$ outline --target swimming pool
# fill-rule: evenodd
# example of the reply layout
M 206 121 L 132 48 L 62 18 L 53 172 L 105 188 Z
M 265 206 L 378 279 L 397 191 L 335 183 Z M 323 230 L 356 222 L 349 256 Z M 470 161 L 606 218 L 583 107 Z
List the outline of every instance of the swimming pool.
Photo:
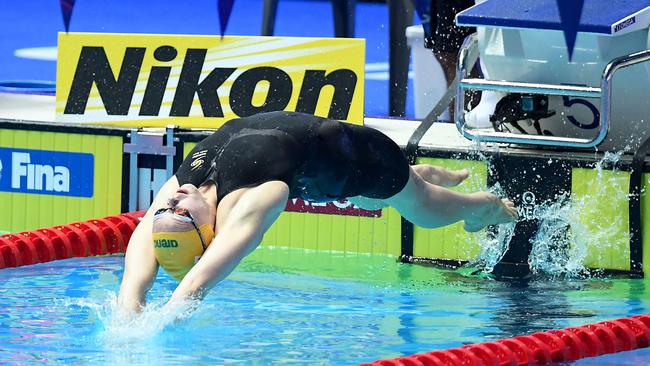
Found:
M 174 323 L 170 314 L 160 313 L 160 306 L 175 287 L 175 282 L 161 271 L 149 298 L 150 306 L 140 318 L 131 322 L 120 322 L 112 310 L 124 265 L 122 256 L 78 258 L 0 271 L 0 361 L 15 364 L 219 364 L 352 364 L 487 341 L 540 331 L 579 325 L 650 312 L 650 300 L 647 295 L 647 280 L 602 278 L 582 280 L 538 280 L 525 284 L 507 283 L 469 276 L 467 270 L 452 271 L 399 263 L 392 257 L 316 252 L 293 249 L 260 247 L 239 266 L 233 274 L 212 291 L 194 313 Z M 650 360 L 649 352 L 635 351 L 633 359 Z M 620 365 L 626 356 L 622 354 L 610 355 Z M 576 364 L 595 365 L 584 359 Z

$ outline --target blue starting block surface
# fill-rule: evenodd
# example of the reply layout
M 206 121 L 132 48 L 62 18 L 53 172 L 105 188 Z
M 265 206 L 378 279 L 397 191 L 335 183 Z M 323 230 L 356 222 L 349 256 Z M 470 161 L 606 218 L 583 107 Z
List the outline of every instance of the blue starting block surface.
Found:
M 557 30 L 563 29 L 558 8 L 555 0 L 489 0 L 485 2 L 474 6 L 458 14 L 456 19 L 457 25 L 536 29 Z M 608 35 L 617 35 L 650 27 L 650 0 L 584 0 L 584 4 L 578 32 L 596 33 Z

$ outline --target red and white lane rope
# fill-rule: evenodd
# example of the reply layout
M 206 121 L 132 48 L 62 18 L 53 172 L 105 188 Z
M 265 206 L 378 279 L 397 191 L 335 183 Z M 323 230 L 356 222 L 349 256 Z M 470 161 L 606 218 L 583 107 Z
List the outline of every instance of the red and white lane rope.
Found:
M 640 315 L 564 329 L 547 331 L 490 342 L 466 345 L 461 347 L 372 362 L 361 366 L 432 366 L 436 365 L 453 366 L 459 365 L 466 366 L 511 366 L 542 365 L 557 362 L 573 361 L 578 359 L 648 347 L 650 343 L 650 315 Z
M 74 257 L 83 257 L 124 252 L 130 237 L 145 211 L 112 216 L 64 225 L 12 234 L 0 235 L 0 268 L 15 267 Z

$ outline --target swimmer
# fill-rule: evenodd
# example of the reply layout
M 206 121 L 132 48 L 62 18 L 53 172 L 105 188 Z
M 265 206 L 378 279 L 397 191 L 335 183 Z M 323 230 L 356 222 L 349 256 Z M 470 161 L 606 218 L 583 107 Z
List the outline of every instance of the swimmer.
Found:
M 125 258 L 125 268 L 117 303 L 125 310 L 140 311 L 145 304 L 145 295 L 152 285 L 160 266 L 180 282 L 173 293 L 169 305 L 191 299 L 201 299 L 209 289 L 228 276 L 244 257 L 258 246 L 264 234 L 280 215 L 289 199 L 298 198 L 313 202 L 327 202 L 345 198 L 360 208 L 375 209 L 391 206 L 413 224 L 426 228 L 436 228 L 463 220 L 466 231 L 478 231 L 488 225 L 510 222 L 517 218 L 517 211 L 512 202 L 487 192 L 461 193 L 444 188 L 459 184 L 469 175 L 467 170 L 453 171 L 429 165 L 410 166 L 398 145 L 375 129 L 294 112 L 270 112 L 230 121 L 195 146 L 172 177 L 163 185 L 146 214 L 130 239 Z

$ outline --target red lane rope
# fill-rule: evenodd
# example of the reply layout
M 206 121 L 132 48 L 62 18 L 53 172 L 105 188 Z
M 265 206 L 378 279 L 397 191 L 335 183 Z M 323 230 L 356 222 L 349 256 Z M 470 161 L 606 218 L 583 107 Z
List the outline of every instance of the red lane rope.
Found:
M 573 361 L 582 358 L 643 348 L 650 346 L 650 314 L 635 316 L 558 330 L 554 330 L 490 342 L 467 345 L 452 349 L 436 351 L 391 359 L 381 360 L 370 363 L 362 364 L 362 366 L 476 366 L 512 366 L 541 365 L 556 362 Z
M 131 235 L 145 212 L 140 211 L 81 222 L 13 234 L 0 235 L 0 268 L 15 267 L 74 257 L 81 257 L 124 252 Z

